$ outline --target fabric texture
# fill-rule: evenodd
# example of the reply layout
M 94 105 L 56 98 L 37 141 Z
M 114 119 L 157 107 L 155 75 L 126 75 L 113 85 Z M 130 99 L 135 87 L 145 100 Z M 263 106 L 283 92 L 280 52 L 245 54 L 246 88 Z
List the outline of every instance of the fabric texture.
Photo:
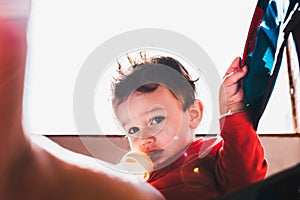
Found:
M 251 115 L 253 126 L 256 131 L 261 117 L 267 105 L 273 91 L 275 85 L 282 59 L 282 54 L 285 44 L 281 45 L 280 43 L 283 39 L 283 28 L 291 11 L 299 0 L 258 0 L 252 19 L 243 53 L 242 64 L 248 66 L 248 72 L 244 79 L 244 87 L 246 103 Z

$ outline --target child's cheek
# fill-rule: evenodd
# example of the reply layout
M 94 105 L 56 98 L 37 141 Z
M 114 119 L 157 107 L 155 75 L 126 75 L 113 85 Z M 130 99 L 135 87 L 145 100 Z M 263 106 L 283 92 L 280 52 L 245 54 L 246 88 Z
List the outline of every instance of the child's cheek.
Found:
M 167 128 L 166 126 L 164 133 L 165 131 L 166 138 L 168 138 L 168 142 L 171 142 L 175 140 L 178 140 L 178 136 L 177 132 L 178 134 L 178 129 L 176 127 L 172 126 L 168 126 Z

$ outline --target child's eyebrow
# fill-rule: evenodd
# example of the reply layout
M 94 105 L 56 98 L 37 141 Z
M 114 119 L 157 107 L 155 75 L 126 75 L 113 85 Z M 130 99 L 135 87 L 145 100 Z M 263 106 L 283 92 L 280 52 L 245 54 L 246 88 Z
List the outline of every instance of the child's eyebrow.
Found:
M 142 114 L 144 115 L 148 115 L 154 113 L 158 111 L 162 111 L 165 110 L 161 107 L 157 107 L 153 108 L 149 110 Z

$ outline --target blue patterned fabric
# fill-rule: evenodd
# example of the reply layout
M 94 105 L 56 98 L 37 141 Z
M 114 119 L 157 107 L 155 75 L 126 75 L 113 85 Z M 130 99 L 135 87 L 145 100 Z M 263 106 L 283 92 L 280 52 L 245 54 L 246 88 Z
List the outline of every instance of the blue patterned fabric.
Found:
M 295 2 L 291 2 L 287 0 L 259 0 L 256 7 L 249 31 L 243 57 L 243 64 L 248 65 L 248 72 L 244 80 L 244 87 L 246 102 L 248 108 L 252 116 L 253 123 L 253 127 L 257 129 L 258 124 L 268 102 L 274 87 L 278 73 L 278 68 L 275 74 L 274 71 L 276 52 L 278 48 L 277 44 L 281 30 L 280 28 L 285 21 L 288 13 L 290 11 L 289 6 L 295 5 Z

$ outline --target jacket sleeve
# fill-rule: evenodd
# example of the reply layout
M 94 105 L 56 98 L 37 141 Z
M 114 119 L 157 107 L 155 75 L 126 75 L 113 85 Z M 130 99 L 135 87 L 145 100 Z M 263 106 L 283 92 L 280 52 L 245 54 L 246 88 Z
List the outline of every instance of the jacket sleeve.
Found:
M 264 156 L 264 150 L 259 138 L 250 121 L 250 118 L 246 112 L 240 112 L 220 119 L 221 133 L 221 137 L 223 138 L 224 142 L 217 155 L 216 167 L 215 169 L 217 181 L 221 190 L 224 192 L 231 192 L 242 188 L 250 184 L 264 179 L 267 171 L 267 163 Z

